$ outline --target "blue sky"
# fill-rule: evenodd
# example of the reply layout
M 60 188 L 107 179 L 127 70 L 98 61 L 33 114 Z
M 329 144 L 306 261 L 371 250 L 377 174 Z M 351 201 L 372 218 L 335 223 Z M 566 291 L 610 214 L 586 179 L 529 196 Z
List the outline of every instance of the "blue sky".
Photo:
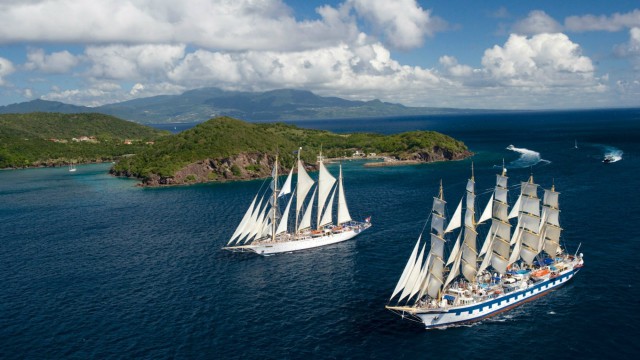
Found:
M 212 86 L 230 90 L 261 91 L 282 88 L 308 89 L 320 95 L 362 100 L 378 99 L 410 106 L 511 109 L 548 109 L 640 106 L 640 3 L 636 1 L 566 1 L 358 0 L 331 1 L 249 0 L 0 0 L 0 106 L 39 98 L 89 106 L 163 94 L 178 94 L 189 89 Z

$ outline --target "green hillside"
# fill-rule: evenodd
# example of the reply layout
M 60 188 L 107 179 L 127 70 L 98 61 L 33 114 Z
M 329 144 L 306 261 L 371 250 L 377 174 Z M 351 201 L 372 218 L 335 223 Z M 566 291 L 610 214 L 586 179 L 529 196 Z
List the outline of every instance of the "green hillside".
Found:
M 307 164 L 314 164 L 317 155 L 321 148 L 325 157 L 339 157 L 352 154 L 356 150 L 367 153 L 385 154 L 400 159 L 407 159 L 423 158 L 427 161 L 437 158 L 430 155 L 437 153 L 449 159 L 468 156 L 469 152 L 463 143 L 440 133 L 429 131 L 416 131 L 393 135 L 386 135 L 367 133 L 337 134 L 326 131 L 305 129 L 280 123 L 259 124 L 249 123 L 227 117 L 220 117 L 208 121 L 181 133 L 161 139 L 152 147 L 145 150 L 134 156 L 123 159 L 114 167 L 114 173 L 148 179 L 155 177 L 168 178 L 176 176 L 177 172 L 182 171 L 191 164 L 202 163 L 208 170 L 208 180 L 217 180 L 243 178 L 260 177 L 271 172 L 268 167 L 277 151 L 280 155 L 280 159 L 283 169 L 290 169 L 294 162 L 296 148 L 303 147 L 302 156 Z M 249 159 L 241 164 L 237 158 L 241 154 L 248 155 Z M 233 176 L 225 175 L 225 166 L 230 167 Z M 193 181 L 195 175 L 190 177 Z
M 136 153 L 152 145 L 146 144 L 170 133 L 161 131 L 106 115 L 93 113 L 72 114 L 54 113 L 31 113 L 27 114 L 0 114 L 0 168 L 12 168 L 36 166 L 52 166 L 66 164 L 72 161 L 77 163 L 101 161 L 110 161 L 126 154 Z M 125 144 L 125 140 L 130 140 L 130 144 Z

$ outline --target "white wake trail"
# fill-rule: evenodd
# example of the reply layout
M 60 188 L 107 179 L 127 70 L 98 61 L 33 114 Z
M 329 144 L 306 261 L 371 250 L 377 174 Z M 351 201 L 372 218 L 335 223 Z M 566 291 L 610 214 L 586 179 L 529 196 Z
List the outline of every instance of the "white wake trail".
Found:
M 507 168 L 525 168 L 533 166 L 539 163 L 549 164 L 552 161 L 542 159 L 540 153 L 533 150 L 528 149 L 524 148 L 518 148 L 510 144 L 506 149 L 516 152 L 521 154 L 519 158 L 515 160 L 508 164 Z

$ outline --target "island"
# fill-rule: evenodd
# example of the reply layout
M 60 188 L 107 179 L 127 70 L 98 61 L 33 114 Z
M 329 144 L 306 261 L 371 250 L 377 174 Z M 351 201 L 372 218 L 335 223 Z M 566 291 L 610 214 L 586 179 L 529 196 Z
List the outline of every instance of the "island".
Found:
M 133 156 L 122 158 L 112 167 L 111 173 L 117 176 L 133 177 L 141 180 L 141 186 L 151 187 L 254 179 L 268 177 L 271 173 L 271 168 L 277 154 L 280 166 L 279 172 L 283 174 L 292 168 L 301 148 L 300 155 L 310 172 L 316 169 L 316 158 L 320 153 L 329 160 L 348 157 L 386 159 L 385 163 L 421 163 L 463 159 L 473 155 L 463 142 L 433 131 L 414 131 L 390 135 L 371 133 L 339 134 L 321 130 L 304 129 L 296 126 L 282 123 L 251 123 L 224 116 L 211 119 L 183 132 L 158 139 L 153 146 L 143 149 Z
M 110 162 L 153 146 L 158 139 L 169 136 L 170 133 L 107 115 L 96 113 L 80 113 L 76 114 L 35 112 L 22 114 L 0 114 L 0 169 L 11 169 L 37 167 L 64 166 L 71 164 L 102 162 Z

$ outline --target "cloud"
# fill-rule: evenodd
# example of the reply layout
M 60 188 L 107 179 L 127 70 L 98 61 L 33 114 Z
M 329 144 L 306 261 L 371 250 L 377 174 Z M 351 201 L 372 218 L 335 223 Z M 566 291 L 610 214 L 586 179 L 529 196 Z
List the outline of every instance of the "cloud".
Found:
M 594 15 L 572 16 L 565 18 L 565 29 L 576 32 L 597 31 L 604 31 L 615 32 L 627 28 L 640 27 L 640 9 L 636 9 L 625 14 L 615 13 L 610 16 L 596 16 Z
M 5 84 L 4 77 L 5 77 L 15 71 L 15 67 L 13 66 L 12 62 L 4 58 L 0 57 L 0 86 L 6 85 Z
M 90 46 L 85 49 L 84 55 L 86 59 L 90 64 L 88 75 L 93 78 L 115 80 L 134 80 L 155 78 L 161 80 L 166 78 L 166 74 L 173 69 L 176 65 L 185 55 L 185 45 L 155 45 L 136 45 L 130 46 L 124 45 Z
M 463 77 L 472 75 L 474 71 L 472 67 L 465 65 L 458 64 L 457 58 L 450 56 L 442 56 L 439 60 L 440 64 L 444 67 L 449 74 L 455 77 Z
M 291 9 L 280 0 L 265 0 L 261 1 L 243 0 L 232 1 L 226 0 L 104 0 L 96 1 L 74 0 L 7 0 L 0 3 L 0 42 L 7 43 L 32 42 L 59 42 L 89 44 L 190 44 L 209 49 L 241 51 L 248 50 L 297 50 L 323 47 L 356 38 L 358 34 L 357 25 L 347 12 L 325 6 L 318 9 L 319 20 L 296 21 Z
M 422 45 L 425 36 L 432 36 L 438 31 L 444 30 L 447 26 L 446 22 L 440 18 L 432 16 L 430 10 L 425 10 L 420 7 L 415 0 L 382 1 L 372 0 L 349 0 L 348 5 L 354 8 L 359 16 L 365 19 L 374 26 L 377 31 L 383 34 L 385 40 L 392 46 L 403 49 L 409 49 Z
M 581 87 L 598 85 L 594 75 L 595 69 L 591 61 L 588 57 L 581 55 L 580 47 L 562 33 L 542 34 L 535 35 L 530 38 L 520 35 L 512 34 L 503 47 L 497 45 L 490 49 L 486 50 L 482 59 L 484 70 L 496 83 L 508 86 L 540 87 L 555 86 L 577 86 Z
M 629 58 L 633 65 L 635 70 L 640 70 L 640 27 L 635 27 L 629 30 L 630 36 L 628 43 L 616 46 L 615 49 L 615 53 L 620 57 Z
M 34 70 L 41 71 L 45 73 L 54 73 L 61 74 L 67 72 L 79 63 L 79 59 L 67 51 L 54 52 L 48 55 L 47 55 L 43 49 L 29 49 L 27 55 L 27 61 L 24 66 L 28 70 Z
M 530 12 L 526 18 L 515 23 L 512 28 L 513 32 L 520 34 L 531 35 L 545 33 L 556 33 L 562 31 L 562 26 L 543 11 L 539 10 L 535 10 Z

